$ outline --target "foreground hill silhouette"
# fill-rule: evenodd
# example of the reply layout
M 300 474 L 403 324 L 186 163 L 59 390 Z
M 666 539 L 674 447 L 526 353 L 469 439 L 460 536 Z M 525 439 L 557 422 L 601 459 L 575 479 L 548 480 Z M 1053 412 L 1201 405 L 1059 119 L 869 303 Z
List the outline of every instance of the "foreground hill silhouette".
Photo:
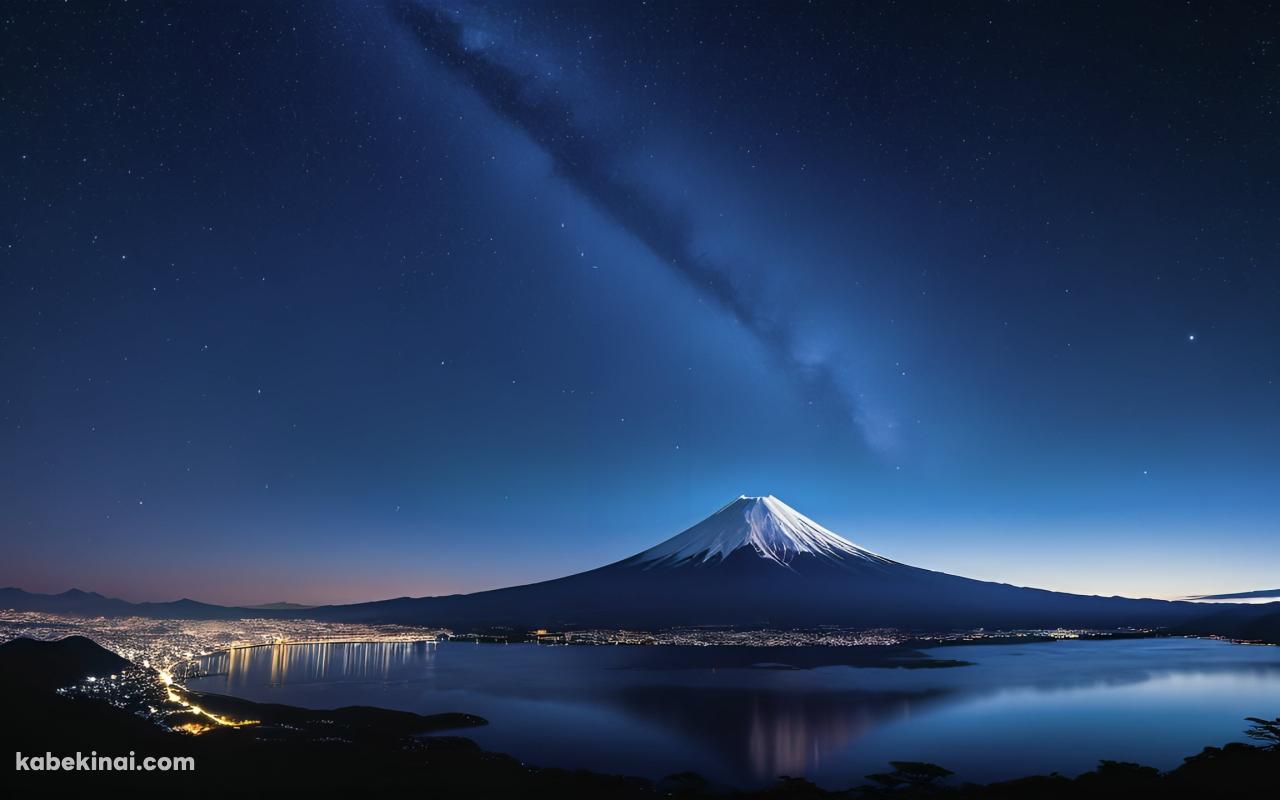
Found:
M 56 642 L 13 641 L 0 646 L 0 699 L 7 713 L 0 745 L 13 753 L 73 755 L 78 751 L 115 755 L 191 755 L 197 762 L 192 773 L 11 772 L 13 796 L 56 794 L 69 791 L 181 792 L 183 796 L 255 796 L 281 794 L 396 791 L 431 798 L 765 798 L 836 798 L 916 797 L 1077 799 L 1152 797 L 1255 798 L 1269 796 L 1280 768 L 1280 750 L 1237 744 L 1207 749 L 1168 773 L 1137 765 L 1105 762 L 1095 771 L 1076 778 L 1044 776 L 982 786 L 946 784 L 945 769 L 898 761 L 860 787 L 828 792 L 800 779 L 782 779 L 770 789 L 747 792 L 713 786 L 694 774 L 676 775 L 661 781 L 539 768 L 503 755 L 485 752 L 468 740 L 454 736 L 415 736 L 441 722 L 432 718 L 377 709 L 349 709 L 329 713 L 201 695 L 202 704 L 263 720 L 262 724 L 192 736 L 165 731 L 146 720 L 101 701 L 68 698 L 56 693 L 53 685 L 71 675 L 73 682 L 108 669 L 122 669 L 128 663 L 80 636 Z
M 38 692 L 50 692 L 78 681 L 89 675 L 105 675 L 121 671 L 134 666 L 131 662 L 101 647 L 86 636 L 70 636 L 54 642 L 46 642 L 23 638 L 14 639 L 0 646 L 0 684 L 14 691 L 30 689 Z

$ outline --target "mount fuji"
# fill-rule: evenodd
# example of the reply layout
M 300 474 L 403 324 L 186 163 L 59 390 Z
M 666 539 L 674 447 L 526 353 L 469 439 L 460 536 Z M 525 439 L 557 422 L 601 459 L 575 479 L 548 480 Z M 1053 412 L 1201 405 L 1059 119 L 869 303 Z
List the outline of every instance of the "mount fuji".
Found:
M 607 566 L 553 580 L 471 594 L 395 599 L 347 605 L 296 607 L 286 604 L 241 608 L 205 604 L 187 600 L 165 603 L 133 603 L 76 590 L 57 595 L 31 594 L 15 588 L 0 589 L 0 608 L 86 615 L 214 619 L 261 617 L 430 625 L 465 630 L 501 627 L 520 629 L 625 628 L 653 629 L 678 626 L 898 628 L 933 631 L 981 628 L 1167 628 L 1203 633 L 1254 629 L 1261 614 L 1276 613 L 1277 604 L 1219 603 L 1210 610 L 1203 603 L 1076 595 L 965 578 L 900 563 L 863 548 L 829 530 L 774 497 L 739 497 L 701 522 L 654 547 Z
M 307 610 L 306 616 L 343 621 L 407 622 L 455 627 L 497 626 L 649 628 L 692 625 L 808 627 L 826 625 L 925 629 L 1083 627 L 1153 627 L 1175 624 L 1204 613 L 1203 606 L 1185 602 L 1077 595 L 976 580 L 910 566 L 871 552 L 830 531 L 774 497 L 741 496 L 691 528 L 641 553 L 601 568 L 550 581 L 464 595 L 399 599 Z

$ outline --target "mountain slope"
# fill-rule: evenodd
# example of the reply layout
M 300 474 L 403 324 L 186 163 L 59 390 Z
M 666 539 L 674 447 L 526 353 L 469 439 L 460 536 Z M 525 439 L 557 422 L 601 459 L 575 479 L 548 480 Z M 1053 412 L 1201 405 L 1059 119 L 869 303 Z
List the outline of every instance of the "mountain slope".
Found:
M 918 628 L 1163 626 L 1203 614 L 1203 608 L 1187 603 L 1074 595 L 975 580 L 917 568 L 877 555 L 827 530 L 774 497 L 743 497 L 736 499 L 699 524 L 644 552 L 599 569 L 545 582 L 466 595 L 397 600 L 313 609 L 313 613 L 327 619 L 414 622 L 458 627 L 500 625 L 535 627 L 661 627 L 679 625 L 736 625 L 898 627 Z

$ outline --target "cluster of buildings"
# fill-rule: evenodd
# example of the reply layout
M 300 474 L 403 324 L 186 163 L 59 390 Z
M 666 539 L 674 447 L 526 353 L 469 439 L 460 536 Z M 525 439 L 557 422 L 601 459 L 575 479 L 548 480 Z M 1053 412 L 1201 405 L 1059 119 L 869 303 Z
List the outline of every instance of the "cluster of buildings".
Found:
M 165 620 L 136 617 L 77 617 L 38 612 L 0 611 L 0 642 L 19 637 L 53 641 L 71 635 L 82 635 L 140 666 L 178 672 L 199 656 L 238 647 L 284 643 L 306 643 L 352 641 L 417 641 L 448 636 L 448 631 L 398 625 L 373 625 L 319 622 L 312 620 L 254 619 L 230 620 Z
M 659 631 L 642 631 L 599 629 L 552 632 L 544 630 L 534 631 L 533 636 L 538 642 L 589 645 L 667 645 L 690 646 L 741 646 L 756 647 L 889 645 L 900 644 L 907 639 L 902 632 L 891 629 L 863 630 L 847 630 L 827 628 L 810 630 L 699 628 L 676 628 Z
M 140 667 L 133 667 L 111 674 L 88 676 L 78 684 L 58 689 L 59 694 L 73 698 L 98 700 L 155 722 L 165 727 L 176 729 L 189 723 L 187 710 L 171 700 L 165 684 L 155 669 Z
M 1053 629 L 1021 630 L 978 630 L 920 633 L 890 628 L 870 629 L 846 629 L 835 627 L 824 627 L 812 629 L 743 629 L 698 627 L 648 631 L 601 629 L 563 631 L 537 630 L 530 632 L 530 639 L 545 644 L 613 645 L 743 646 L 748 647 L 825 646 L 895 646 L 909 643 L 919 645 L 972 642 L 979 643 L 997 640 L 1018 640 L 1069 639 L 1110 636 L 1120 632 L 1109 631 Z M 1135 630 L 1122 633 L 1140 633 Z

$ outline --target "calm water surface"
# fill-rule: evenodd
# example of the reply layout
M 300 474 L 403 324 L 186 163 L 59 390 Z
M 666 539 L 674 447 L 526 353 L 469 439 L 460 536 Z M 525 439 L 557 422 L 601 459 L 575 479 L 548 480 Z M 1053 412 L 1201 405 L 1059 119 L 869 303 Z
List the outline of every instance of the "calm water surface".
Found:
M 928 651 L 935 657 L 973 662 L 972 666 L 938 669 L 899 669 L 837 666 L 803 670 L 693 667 L 681 648 L 435 643 L 288 645 L 243 649 L 208 657 L 202 667 L 218 675 L 189 681 L 190 688 L 319 709 L 358 704 L 429 713 L 460 711 L 484 715 L 491 725 L 462 732 L 483 746 L 536 764 L 659 777 L 688 769 L 737 786 L 765 784 L 778 775 L 802 775 L 830 788 L 854 785 L 892 760 L 928 760 L 956 771 L 960 779 L 986 781 L 1054 771 L 1072 775 L 1093 768 L 1101 758 L 1135 761 L 1167 769 L 1209 744 L 1243 741 L 1244 717 L 1280 715 L 1280 648 L 1244 646 L 1206 640 L 1152 639 L 949 647 Z

